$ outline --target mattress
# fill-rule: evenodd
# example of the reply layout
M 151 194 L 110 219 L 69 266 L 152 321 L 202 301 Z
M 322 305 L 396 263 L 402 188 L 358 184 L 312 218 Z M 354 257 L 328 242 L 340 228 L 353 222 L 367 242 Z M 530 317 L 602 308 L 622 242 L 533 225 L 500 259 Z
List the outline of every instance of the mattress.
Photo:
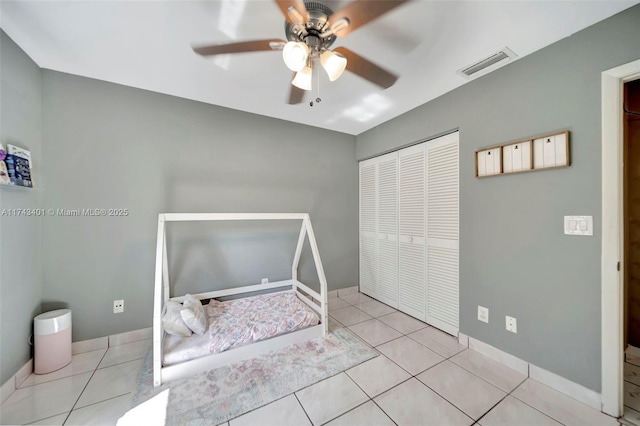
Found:
M 167 366 L 177 364 L 185 361 L 220 352 L 236 347 L 256 342 L 311 326 L 319 324 L 318 314 L 297 297 L 294 291 L 287 291 L 244 298 L 223 302 L 213 300 L 204 308 L 208 318 L 208 331 L 202 335 L 193 335 L 189 337 L 183 337 L 166 334 L 163 344 L 163 365 Z

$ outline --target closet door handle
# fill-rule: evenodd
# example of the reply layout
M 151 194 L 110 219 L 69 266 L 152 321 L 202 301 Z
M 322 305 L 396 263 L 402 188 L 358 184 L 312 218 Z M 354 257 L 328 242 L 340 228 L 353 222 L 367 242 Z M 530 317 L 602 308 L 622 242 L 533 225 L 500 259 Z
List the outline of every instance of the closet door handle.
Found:
M 413 237 L 409 237 L 408 241 L 409 239 L 409 242 L 413 242 Z
M 384 239 L 387 240 L 388 240 L 389 237 L 388 234 L 385 234 Z

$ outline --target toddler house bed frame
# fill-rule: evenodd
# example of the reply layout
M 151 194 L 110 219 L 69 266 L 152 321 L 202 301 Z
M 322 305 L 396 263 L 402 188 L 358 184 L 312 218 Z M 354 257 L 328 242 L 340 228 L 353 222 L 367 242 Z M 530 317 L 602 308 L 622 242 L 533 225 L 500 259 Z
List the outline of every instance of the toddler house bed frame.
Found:
M 159 215 L 157 240 L 153 324 L 153 372 L 154 388 L 165 382 L 181 378 L 239 361 L 306 340 L 326 335 L 328 331 L 327 310 L 327 283 L 309 215 L 305 213 L 259 213 L 237 214 L 205 214 L 165 213 Z M 264 340 L 230 349 L 170 366 L 163 367 L 163 340 L 164 332 L 162 324 L 163 309 L 167 301 L 183 302 L 184 296 L 171 297 L 168 268 L 166 237 L 166 223 L 181 221 L 244 221 L 247 220 L 301 220 L 302 224 L 293 260 L 290 279 L 281 281 L 208 292 L 193 295 L 199 300 L 241 294 L 257 291 L 289 286 L 293 289 L 298 298 L 320 315 L 320 324 Z M 298 280 L 298 267 L 304 241 L 308 237 L 320 284 L 320 294 Z

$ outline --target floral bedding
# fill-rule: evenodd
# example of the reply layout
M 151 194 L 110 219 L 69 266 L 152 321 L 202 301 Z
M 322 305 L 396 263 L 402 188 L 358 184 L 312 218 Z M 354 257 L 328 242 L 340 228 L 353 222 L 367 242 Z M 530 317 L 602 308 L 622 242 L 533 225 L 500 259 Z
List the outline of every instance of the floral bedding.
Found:
M 193 335 L 189 337 L 182 337 L 165 334 L 163 345 L 163 365 L 167 366 L 194 359 L 214 353 L 218 353 L 230 348 L 262 340 L 314 325 L 319 323 L 318 315 L 295 295 L 293 291 L 269 294 L 222 302 L 211 299 L 210 304 L 204 307 L 208 319 L 209 329 L 202 335 Z
M 218 353 L 233 347 L 266 339 L 297 330 L 308 326 L 317 325 L 319 321 L 317 314 L 296 296 L 293 291 L 262 295 L 223 302 L 212 300 L 206 309 L 209 317 L 209 349 L 210 353 Z

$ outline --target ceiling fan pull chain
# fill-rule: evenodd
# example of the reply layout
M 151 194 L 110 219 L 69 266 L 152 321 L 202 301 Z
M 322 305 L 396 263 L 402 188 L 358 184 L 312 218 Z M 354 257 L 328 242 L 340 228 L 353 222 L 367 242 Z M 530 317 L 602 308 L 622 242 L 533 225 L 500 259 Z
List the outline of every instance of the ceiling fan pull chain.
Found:
M 320 103 L 321 102 L 320 93 L 320 72 L 318 72 L 316 73 L 317 77 L 317 92 L 316 103 Z

